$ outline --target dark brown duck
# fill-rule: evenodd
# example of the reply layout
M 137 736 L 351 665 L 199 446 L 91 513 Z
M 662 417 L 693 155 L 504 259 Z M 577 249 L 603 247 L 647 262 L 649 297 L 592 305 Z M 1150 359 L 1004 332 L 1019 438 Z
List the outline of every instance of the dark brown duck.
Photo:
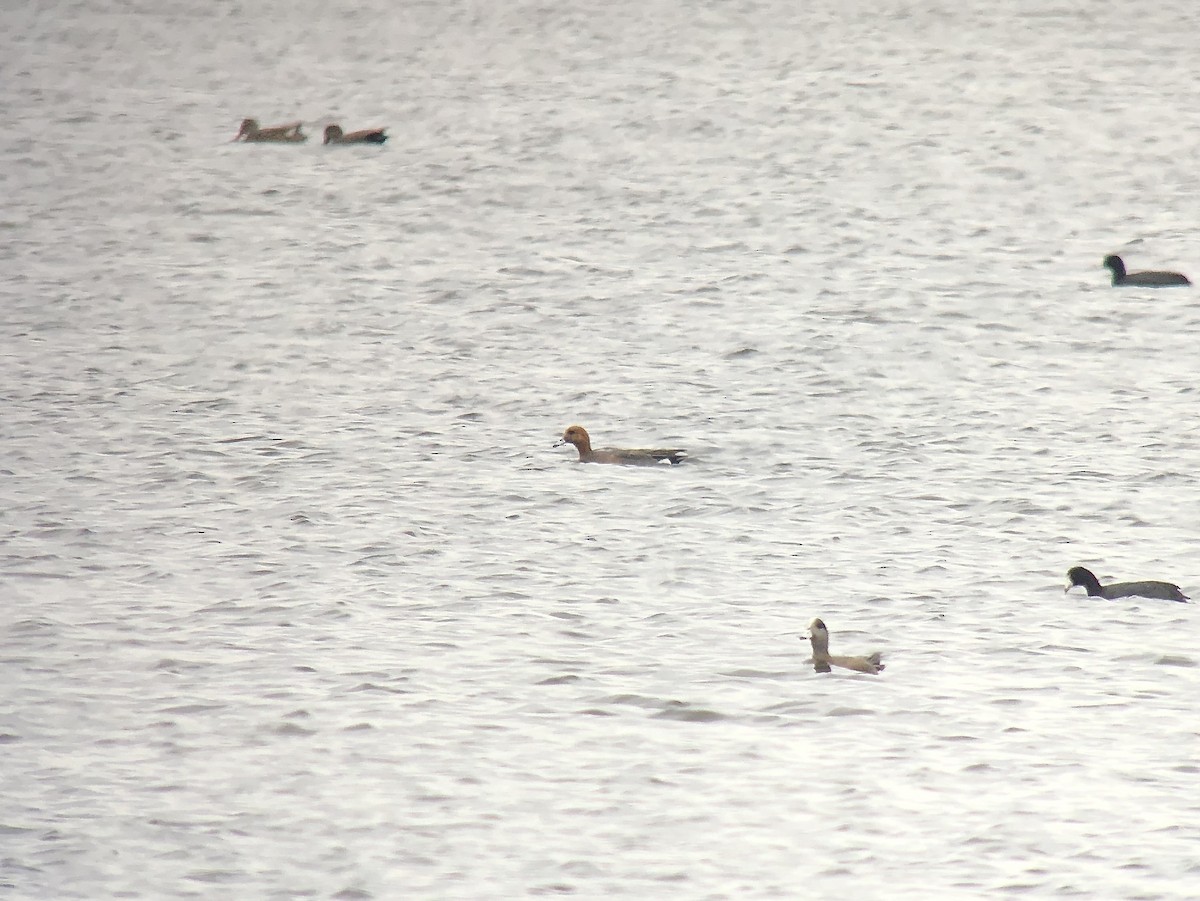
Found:
M 1114 599 L 1134 596 L 1183 602 L 1187 602 L 1188 598 L 1177 585 L 1163 581 L 1141 581 L 1112 583 L 1104 587 L 1091 571 L 1081 566 L 1071 567 L 1067 574 L 1069 582 L 1066 591 L 1077 585 L 1084 587 L 1088 595 L 1108 599 Z
M 1136 271 L 1131 273 L 1127 272 L 1122 257 L 1115 255 L 1108 255 L 1104 261 L 1104 266 L 1112 272 L 1112 286 L 1142 286 L 1155 287 L 1191 285 L 1190 280 L 1181 273 L 1166 271 Z

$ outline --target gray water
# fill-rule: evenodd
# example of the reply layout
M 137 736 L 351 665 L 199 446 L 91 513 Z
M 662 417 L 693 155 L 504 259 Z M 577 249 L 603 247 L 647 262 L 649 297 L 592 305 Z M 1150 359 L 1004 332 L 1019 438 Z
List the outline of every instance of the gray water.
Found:
M 16 898 L 502 899 L 548 895 L 658 899 L 1194 898 L 1200 894 L 1200 676 L 1195 605 L 1063 594 L 1066 568 L 1081 563 L 1108 579 L 1165 578 L 1199 596 L 1198 289 L 1112 289 L 1101 258 L 1200 275 L 1200 63 L 1193 3 L 888 2 L 347 3 L 343 2 L 9 4 L 0 16 L 0 191 L 0 596 L 0 896 Z M 384 148 L 230 144 L 241 118 L 390 129 Z M 601 445 L 686 446 L 693 461 L 675 469 L 580 466 L 552 441 L 576 421 Z M 884 652 L 882 675 L 814 674 L 801 636 L 816 615 L 831 627 L 834 652 Z

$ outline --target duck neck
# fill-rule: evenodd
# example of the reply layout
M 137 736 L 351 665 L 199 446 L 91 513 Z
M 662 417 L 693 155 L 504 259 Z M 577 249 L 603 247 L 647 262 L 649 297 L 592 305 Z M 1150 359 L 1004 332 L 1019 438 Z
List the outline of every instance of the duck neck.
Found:
M 828 644 L 828 637 L 824 635 L 811 635 L 810 639 L 814 661 L 818 663 L 828 663 L 830 659 Z

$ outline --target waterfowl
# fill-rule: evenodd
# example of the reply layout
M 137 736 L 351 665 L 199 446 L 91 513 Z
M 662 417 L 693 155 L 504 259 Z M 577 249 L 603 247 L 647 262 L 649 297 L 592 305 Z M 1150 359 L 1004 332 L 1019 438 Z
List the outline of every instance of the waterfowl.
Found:
M 387 136 L 384 128 L 374 129 L 367 129 L 346 133 L 337 124 L 331 124 L 324 129 L 324 144 L 382 144 L 386 142 Z
M 1112 286 L 1164 286 L 1191 285 L 1190 280 L 1181 273 L 1165 271 L 1142 271 L 1127 273 L 1123 261 L 1119 255 L 1108 255 L 1102 264 L 1112 272 Z
M 302 123 L 296 122 L 262 128 L 254 118 L 247 118 L 242 121 L 240 129 L 234 141 L 242 140 L 246 142 L 282 142 L 289 143 L 307 141 L 307 136 L 301 131 Z
M 1103 587 L 1091 571 L 1081 566 L 1071 567 L 1067 574 L 1069 582 L 1065 592 L 1077 585 L 1085 587 L 1088 595 L 1111 599 L 1134 596 L 1183 602 L 1187 602 L 1188 598 L 1176 584 L 1160 581 L 1144 581 L 1113 583 Z
M 558 447 L 568 444 L 574 445 L 579 453 L 579 462 L 636 465 L 653 465 L 665 462 L 671 464 L 681 463 L 686 456 L 686 451 L 681 449 L 592 449 L 589 434 L 582 426 L 572 425 L 566 429 L 561 439 L 552 446 Z
M 812 621 L 809 628 L 809 638 L 812 646 L 814 669 L 818 672 L 830 672 L 832 665 L 868 674 L 877 674 L 885 669 L 880 653 L 876 652 L 866 656 L 839 656 L 829 654 L 829 632 L 821 619 L 817 618 Z

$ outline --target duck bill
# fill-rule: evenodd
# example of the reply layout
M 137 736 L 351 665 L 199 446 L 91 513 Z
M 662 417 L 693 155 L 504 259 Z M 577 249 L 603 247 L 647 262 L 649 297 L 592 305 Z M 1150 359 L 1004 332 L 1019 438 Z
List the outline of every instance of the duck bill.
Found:
M 551 447 L 556 448 L 566 445 L 568 443 L 565 438 L 561 438 L 555 442 Z

